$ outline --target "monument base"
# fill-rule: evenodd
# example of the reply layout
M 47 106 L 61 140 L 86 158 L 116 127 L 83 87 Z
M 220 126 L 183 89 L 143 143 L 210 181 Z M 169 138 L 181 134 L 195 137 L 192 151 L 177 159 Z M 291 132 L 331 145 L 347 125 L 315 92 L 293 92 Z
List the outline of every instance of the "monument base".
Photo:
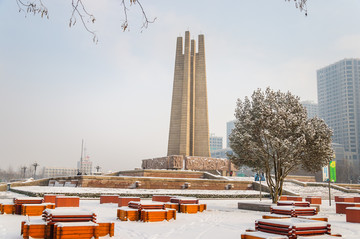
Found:
M 229 172 L 239 170 L 235 165 L 231 163 L 229 159 L 221 158 L 202 157 L 194 156 L 171 155 L 169 156 L 142 160 L 142 169 L 157 169 L 180 170 L 185 170 L 208 171 L 225 171 Z

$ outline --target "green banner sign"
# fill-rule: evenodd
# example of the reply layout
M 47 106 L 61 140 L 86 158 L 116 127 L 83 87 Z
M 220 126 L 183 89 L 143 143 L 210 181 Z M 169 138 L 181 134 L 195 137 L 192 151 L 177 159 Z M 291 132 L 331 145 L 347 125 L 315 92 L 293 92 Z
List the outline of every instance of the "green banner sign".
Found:
M 336 161 L 330 161 L 329 165 L 330 177 L 330 182 L 336 182 Z

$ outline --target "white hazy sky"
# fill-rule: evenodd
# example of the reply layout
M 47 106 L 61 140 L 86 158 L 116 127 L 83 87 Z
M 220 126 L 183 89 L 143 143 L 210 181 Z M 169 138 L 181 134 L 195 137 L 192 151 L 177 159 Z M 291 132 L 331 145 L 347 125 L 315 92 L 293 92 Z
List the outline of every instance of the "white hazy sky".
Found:
M 11 164 L 14 169 L 37 162 L 42 166 L 75 167 L 80 157 L 81 139 L 85 140 L 88 154 L 95 165 L 99 165 L 105 170 L 120 170 L 141 167 L 141 159 L 166 156 L 170 114 L 176 39 L 189 29 L 193 38 L 197 39 L 198 34 L 205 34 L 210 132 L 225 138 L 227 121 L 233 120 L 236 99 L 248 96 L 257 88 L 269 87 L 289 91 L 305 100 L 317 101 L 316 70 L 344 58 L 358 58 L 360 54 L 360 0 L 308 0 L 308 17 L 295 8 L 294 3 L 281 0 L 231 0 L 227 1 L 191 0 L 164 1 L 160 0 L 142 1 L 144 7 L 150 17 L 157 17 L 157 21 L 146 30 L 140 33 L 139 16 L 135 7 L 130 8 L 131 32 L 121 32 L 122 11 L 119 0 L 83 0 L 97 19 L 96 25 L 90 26 L 98 32 L 99 44 L 93 44 L 91 37 L 79 23 L 73 28 L 68 27 L 71 0 L 42 0 L 49 8 L 50 20 L 19 13 L 15 0 L 0 0 L 0 168 L 7 169 Z

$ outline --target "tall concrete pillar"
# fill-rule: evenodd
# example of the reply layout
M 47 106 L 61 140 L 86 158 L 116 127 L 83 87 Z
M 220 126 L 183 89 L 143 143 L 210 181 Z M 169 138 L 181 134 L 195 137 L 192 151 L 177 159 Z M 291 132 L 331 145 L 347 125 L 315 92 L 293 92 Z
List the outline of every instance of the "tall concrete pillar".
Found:
M 168 148 L 168 155 L 201 156 L 210 158 L 209 133 L 208 112 L 207 99 L 206 72 L 205 58 L 204 35 L 199 35 L 198 53 L 196 53 L 196 44 L 195 40 L 190 40 L 190 34 L 187 30 L 185 34 L 184 52 L 183 49 L 183 41 L 182 37 L 177 37 L 173 90 L 170 124 Z

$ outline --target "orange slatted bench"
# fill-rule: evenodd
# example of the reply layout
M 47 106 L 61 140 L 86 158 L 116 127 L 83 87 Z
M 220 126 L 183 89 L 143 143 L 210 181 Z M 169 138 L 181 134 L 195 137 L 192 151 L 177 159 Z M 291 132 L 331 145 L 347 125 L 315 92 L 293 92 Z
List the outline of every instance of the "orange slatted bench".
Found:
M 141 211 L 141 221 L 146 222 L 155 222 L 173 219 L 177 218 L 176 217 L 176 213 L 175 209 L 162 210 L 151 209 L 153 210 L 144 209 L 142 210 Z
M 15 214 L 21 215 L 22 211 L 22 204 L 41 204 L 45 201 L 41 198 L 32 197 L 29 197 L 25 198 L 14 198 L 13 201 L 15 205 Z
M 44 197 L 44 202 L 47 203 L 54 203 L 55 205 L 56 201 L 56 197 L 59 196 L 65 196 L 62 194 L 45 194 Z
M 317 213 L 317 209 L 314 207 L 302 207 L 284 206 L 272 206 L 270 207 L 270 211 L 273 215 L 274 214 L 291 215 L 291 217 L 304 216 L 309 216 L 316 215 Z
M 100 198 L 100 204 L 111 203 L 117 203 L 118 205 L 119 201 L 119 195 L 101 195 Z
M 119 197 L 118 200 L 118 205 L 119 207 L 128 206 L 128 203 L 131 201 L 140 201 L 140 197 Z
M 20 224 L 22 225 L 21 230 L 21 234 L 23 237 L 23 239 L 36 238 L 46 238 L 46 222 L 40 219 L 36 220 L 37 219 L 33 219 L 30 221 L 24 221 Z
M 22 204 L 21 210 L 21 215 L 34 216 L 41 216 L 43 212 L 46 209 L 46 205 L 42 204 Z
M 278 201 L 277 204 L 277 206 L 288 206 L 305 207 L 310 207 L 310 202 L 306 201 Z
M 108 235 L 111 237 L 115 236 L 114 235 L 114 229 L 115 227 L 114 222 L 97 222 L 98 225 L 97 230 L 97 235 L 100 237 L 104 237 Z
M 46 209 L 55 209 L 55 203 L 44 203 L 42 204 L 46 206 Z
M 354 197 L 354 202 L 359 202 L 360 204 L 360 197 Z
M 326 222 L 320 221 L 309 220 L 296 218 L 291 218 L 287 219 L 260 219 L 256 220 L 255 225 L 255 229 L 262 232 L 271 233 L 287 236 L 291 239 L 295 239 L 300 235 L 304 236 L 305 235 L 318 235 L 331 234 L 331 225 Z
M 11 203 L 2 203 L 0 207 L 1 211 L 1 214 L 14 214 L 15 212 L 15 204 Z
M 276 239 L 288 239 L 288 237 L 286 236 L 279 235 L 277 234 L 267 233 L 259 231 L 254 231 L 256 232 L 246 232 L 243 234 L 241 234 L 241 239 L 269 239 L 267 238 Z
M 303 219 L 314 220 L 328 222 L 328 217 L 324 216 L 321 216 L 315 215 L 313 216 L 298 216 L 297 218 Z
M 313 236 L 298 236 L 297 239 L 335 239 L 344 238 L 341 235 L 337 234 L 333 235 L 329 235 Z
M 274 214 L 273 214 L 265 214 L 267 215 L 263 215 L 262 218 L 265 219 L 278 219 L 291 218 L 291 215 Z
M 346 211 L 346 220 L 347 222 L 360 223 L 360 207 L 347 207 L 345 211 Z
M 170 202 L 173 203 L 177 203 L 181 205 L 182 204 L 199 204 L 199 200 L 195 198 L 183 197 L 174 197 L 172 198 L 171 198 Z
M 345 209 L 348 207 L 360 207 L 360 203 L 350 202 L 337 202 L 336 205 L 336 213 L 339 214 L 344 214 L 346 213 Z
M 180 207 L 180 212 L 183 213 L 187 213 L 191 214 L 196 213 L 199 211 L 199 204 L 181 204 Z
M 355 202 L 355 198 L 353 197 L 339 196 L 335 196 L 335 202 Z
M 119 207 L 117 211 L 117 219 L 121 220 L 122 221 L 136 221 L 140 220 L 140 211 L 141 210 L 132 208 L 126 207 Z
M 95 213 L 77 208 L 57 208 L 55 209 L 45 209 L 42 216 L 43 220 L 47 223 L 46 234 L 47 238 L 50 238 L 54 231 L 54 225 L 59 222 L 96 222 L 96 217 Z
M 57 196 L 55 200 L 55 206 L 58 207 L 79 207 L 80 199 L 79 197 L 67 196 Z
M 67 222 L 65 223 L 57 223 L 54 225 L 53 238 L 54 239 L 90 239 L 94 238 L 96 239 L 99 237 L 96 230 L 98 226 L 99 225 L 93 222 Z
M 181 210 L 180 209 L 179 204 L 178 203 L 174 203 L 166 202 L 165 204 L 165 208 L 169 208 L 174 209 L 177 211 Z
M 305 199 L 305 201 L 309 202 L 311 204 L 320 204 L 318 205 L 322 204 L 322 200 L 320 196 L 307 196 Z
M 207 205 L 205 204 L 198 204 L 198 211 L 201 212 L 202 212 L 207 209 Z
M 165 202 L 170 202 L 170 201 L 173 196 L 161 195 L 153 195 L 152 197 L 152 201 Z
M 150 202 L 134 201 L 130 201 L 128 204 L 129 207 L 132 208 L 141 210 L 144 209 L 164 209 L 165 207 L 165 203 L 163 202 Z

